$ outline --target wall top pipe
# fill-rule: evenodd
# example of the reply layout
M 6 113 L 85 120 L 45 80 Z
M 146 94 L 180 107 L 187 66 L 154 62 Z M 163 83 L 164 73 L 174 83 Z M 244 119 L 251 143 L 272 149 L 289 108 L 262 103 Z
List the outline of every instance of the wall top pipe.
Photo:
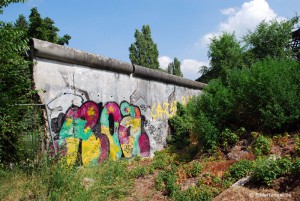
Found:
M 39 57 L 74 64 L 91 67 L 93 68 L 133 75 L 134 77 L 138 77 L 149 80 L 153 80 L 161 82 L 168 84 L 173 84 L 186 87 L 198 89 L 203 89 L 205 86 L 205 84 L 176 76 L 170 74 L 136 65 L 110 58 L 99 55 L 94 54 L 52 43 L 33 38 L 30 40 L 31 44 L 31 57 Z

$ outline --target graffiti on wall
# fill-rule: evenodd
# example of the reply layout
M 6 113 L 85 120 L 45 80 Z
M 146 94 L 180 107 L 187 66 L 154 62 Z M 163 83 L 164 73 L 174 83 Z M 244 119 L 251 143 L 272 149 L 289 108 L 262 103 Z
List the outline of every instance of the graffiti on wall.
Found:
M 176 114 L 177 108 L 177 101 L 175 100 L 170 102 L 163 102 L 162 104 L 158 103 L 154 103 L 151 108 L 151 116 L 153 120 L 159 119 L 163 119 L 165 118 L 167 119 L 174 116 Z M 186 96 L 188 97 L 182 96 L 181 99 L 181 103 L 182 105 L 186 105 L 188 102 L 192 97 L 193 96 Z
M 98 104 L 92 101 L 86 101 L 79 107 L 74 105 L 69 108 L 66 113 L 60 113 L 57 118 L 53 118 L 51 121 L 51 130 L 57 134 L 54 140 L 55 149 L 58 150 L 58 153 L 65 157 L 68 164 L 89 165 L 95 165 L 108 158 L 114 160 L 122 157 L 129 158 L 139 155 L 143 157 L 146 157 L 150 155 L 150 143 L 149 138 L 144 128 L 145 117 L 142 115 L 139 107 L 128 103 L 127 101 L 122 101 L 119 105 L 115 102 L 108 102 L 105 104 L 100 103 Z

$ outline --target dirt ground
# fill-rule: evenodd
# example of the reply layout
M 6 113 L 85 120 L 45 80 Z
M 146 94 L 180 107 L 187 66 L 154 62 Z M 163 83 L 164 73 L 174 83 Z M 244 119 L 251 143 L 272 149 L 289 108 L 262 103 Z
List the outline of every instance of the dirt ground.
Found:
M 152 174 L 141 177 L 135 180 L 134 189 L 131 191 L 133 192 L 129 197 L 124 200 L 129 201 L 134 201 L 141 200 L 146 201 L 146 200 L 164 201 L 169 200 L 169 198 L 163 195 L 162 192 L 156 190 L 154 184 L 155 186 L 155 178 L 157 177 L 158 173 L 157 171 L 155 174 Z
M 244 187 L 238 186 L 236 187 L 232 187 L 224 191 L 212 200 L 215 201 L 245 201 L 249 201 L 247 200 L 256 201 L 279 201 L 277 200 L 286 201 L 299 201 L 300 199 L 300 188 L 294 190 L 294 191 L 283 193 L 278 192 L 273 189 L 251 189 Z

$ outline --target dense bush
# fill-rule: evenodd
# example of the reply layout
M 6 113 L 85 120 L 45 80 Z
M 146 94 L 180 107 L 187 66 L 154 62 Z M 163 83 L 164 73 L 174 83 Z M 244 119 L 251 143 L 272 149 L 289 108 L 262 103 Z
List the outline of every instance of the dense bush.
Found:
M 219 142 L 220 140 L 220 145 L 222 149 L 228 151 L 231 147 L 235 145 L 239 139 L 239 136 L 245 132 L 244 128 L 240 128 L 237 132 L 232 132 L 230 129 L 226 128 L 225 130 L 220 133 Z
M 1 92 L 0 101 L 0 163 L 10 163 L 19 161 L 23 153 L 20 149 L 20 144 L 24 135 L 28 133 L 33 126 L 30 119 L 34 118 L 31 111 L 35 109 L 27 107 L 18 106 L 18 104 L 27 103 L 29 102 L 31 85 L 30 62 L 24 59 L 24 54 L 29 48 L 27 44 L 28 41 L 23 39 L 25 32 L 13 28 L 12 24 L 0 21 L 0 94 Z
M 300 63 L 293 60 L 268 58 L 254 64 L 251 68 L 236 69 L 229 72 L 225 83 L 218 79 L 212 80 L 204 90 L 204 93 L 200 96 L 191 100 L 186 107 L 186 113 L 193 117 L 188 120 L 193 122 L 192 128 L 192 132 L 197 134 L 201 147 L 205 150 L 213 149 L 221 144 L 225 148 L 227 145 L 223 138 L 230 140 L 226 143 L 234 144 L 239 138 L 235 135 L 238 129 L 242 127 L 249 131 L 263 131 L 270 134 L 283 131 L 291 131 L 300 127 L 300 79 L 298 75 L 300 74 Z
M 282 60 L 269 58 L 253 64 L 250 69 L 234 70 L 229 73 L 226 85 L 231 92 L 234 99 L 234 110 L 231 115 L 234 117 L 234 121 L 237 126 L 244 126 L 248 130 L 261 130 L 269 132 L 267 133 L 291 129 L 299 126 L 300 112 L 300 102 L 298 101 L 300 97 L 300 79 L 298 75 L 300 74 L 299 62 L 293 60 L 281 59 Z
M 262 135 L 259 135 L 254 141 L 252 146 L 254 154 L 258 156 L 264 155 L 268 155 L 270 153 L 271 149 L 271 142 L 273 142 L 269 138 Z
M 246 176 L 250 175 L 250 174 L 252 171 L 254 164 L 253 166 L 253 162 L 245 159 L 239 161 L 233 165 L 229 167 L 228 172 L 226 176 L 226 177 L 230 178 L 234 181 L 236 181 Z
M 177 108 L 176 115 L 168 120 L 170 124 L 172 129 L 170 138 L 168 139 L 168 143 L 172 145 L 177 149 L 181 149 L 190 144 L 190 133 L 192 126 L 192 121 L 191 116 L 188 112 L 186 107 L 183 106 L 179 103 L 177 103 Z
M 261 22 L 254 30 L 249 32 L 241 41 L 236 40 L 234 34 L 225 33 L 219 37 L 214 37 L 211 41 L 208 54 L 211 67 L 203 67 L 200 71 L 204 74 L 197 80 L 210 80 L 202 95 L 194 99 L 188 104 L 187 113 L 192 115 L 192 132 L 196 134 L 203 150 L 213 150 L 220 145 L 225 149 L 236 141 L 239 137 L 234 135 L 238 128 L 244 127 L 248 131 L 261 131 L 267 133 L 273 134 L 286 131 L 292 131 L 300 128 L 300 87 L 300 63 L 293 59 L 295 53 L 291 50 L 290 43 L 291 38 L 290 34 L 293 28 L 299 21 L 299 17 L 297 16 L 289 20 L 281 21 Z M 224 137 L 229 141 L 224 143 Z M 244 43 L 244 47 L 240 46 Z
M 256 183 L 261 184 L 270 185 L 274 179 L 276 179 L 280 177 L 288 174 L 291 172 L 292 164 L 293 164 L 291 160 L 286 158 L 282 158 L 278 159 L 271 157 L 267 158 L 269 159 L 264 158 L 260 158 L 256 160 L 255 165 L 255 169 L 254 167 L 253 172 L 251 180 Z

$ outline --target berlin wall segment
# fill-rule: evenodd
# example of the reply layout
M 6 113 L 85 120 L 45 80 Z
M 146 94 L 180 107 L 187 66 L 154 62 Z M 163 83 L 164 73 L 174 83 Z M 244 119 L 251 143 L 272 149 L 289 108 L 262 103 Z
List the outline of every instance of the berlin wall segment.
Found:
M 88 165 L 95 165 L 106 159 L 130 158 L 138 155 L 144 157 L 151 157 L 155 151 L 163 149 L 166 144 L 166 139 L 168 132 L 168 118 L 176 114 L 176 102 L 186 103 L 192 96 L 201 94 L 202 85 L 189 80 L 178 80 L 184 84 L 201 87 L 189 87 L 167 83 L 153 79 L 145 79 L 145 77 L 135 77 L 130 64 L 96 55 L 96 60 L 92 54 L 82 52 L 85 58 L 91 58 L 93 62 L 91 66 L 87 61 L 73 61 L 68 55 L 80 55 L 81 51 L 37 40 L 32 46 L 34 50 L 32 55 L 35 62 L 33 74 L 36 89 L 38 90 L 41 101 L 45 104 L 48 111 L 48 121 L 50 125 L 51 146 L 55 153 L 66 158 L 69 164 Z M 59 55 L 53 56 L 51 51 L 60 52 L 60 56 L 68 58 L 59 58 Z M 168 79 L 173 78 L 163 74 L 161 77 Z M 143 66 L 138 69 L 143 73 Z M 152 72 L 155 76 L 157 72 Z

